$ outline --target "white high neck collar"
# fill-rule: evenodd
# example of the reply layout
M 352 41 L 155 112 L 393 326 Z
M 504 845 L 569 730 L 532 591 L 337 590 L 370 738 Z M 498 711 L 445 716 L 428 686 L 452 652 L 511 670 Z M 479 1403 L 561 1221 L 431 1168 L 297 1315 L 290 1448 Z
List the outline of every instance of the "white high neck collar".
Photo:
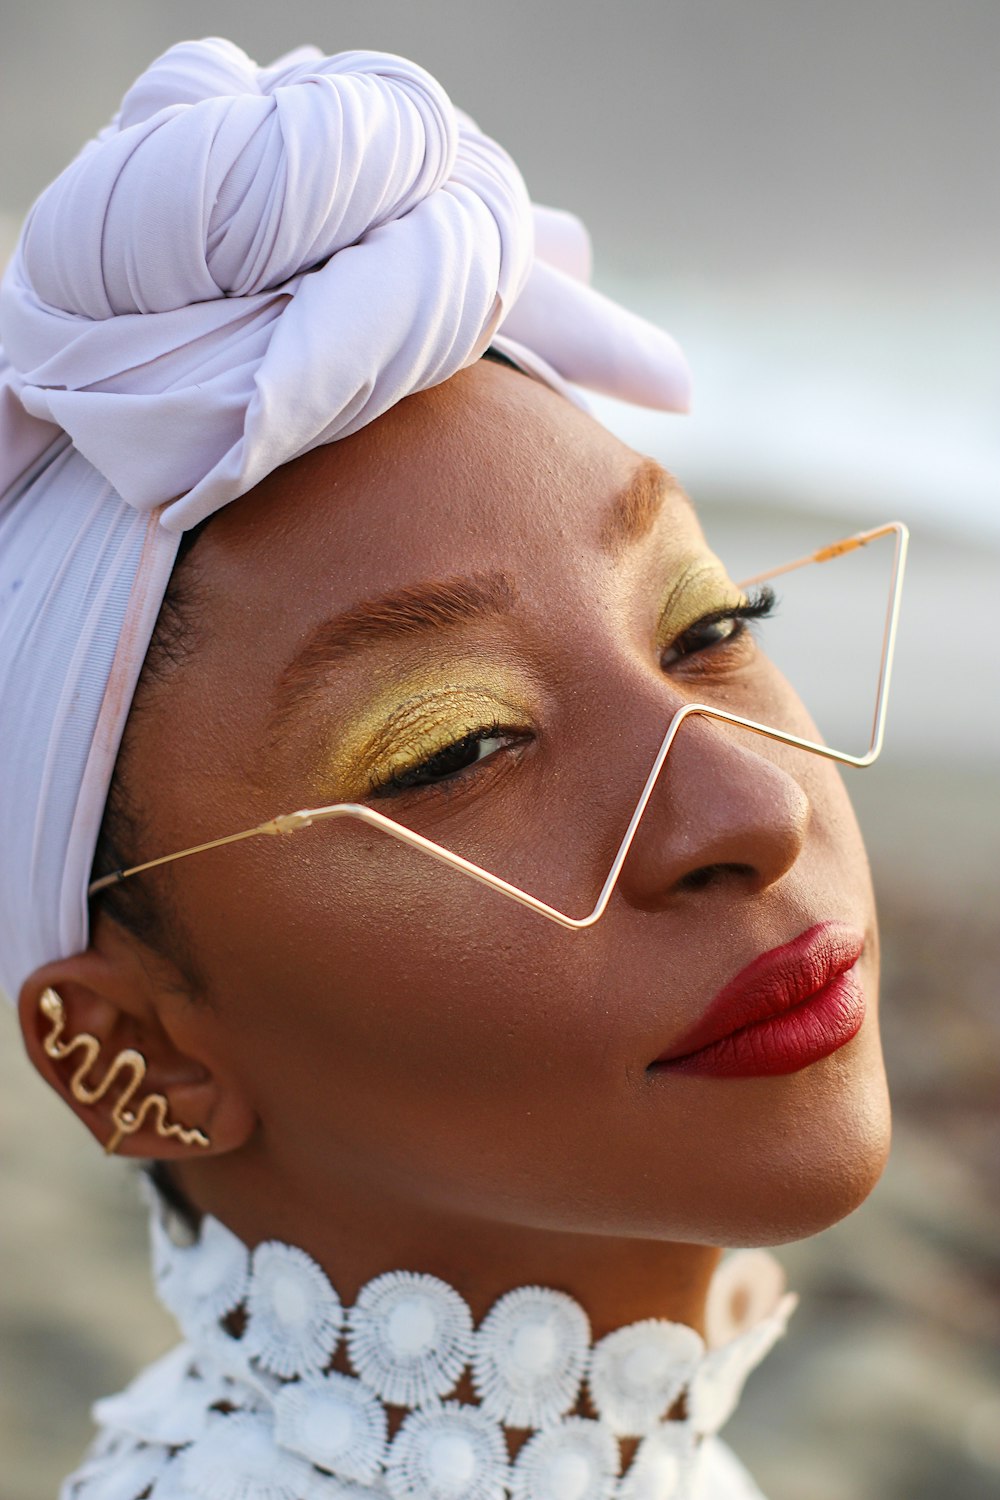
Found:
M 720 1261 L 708 1290 L 705 1339 L 687 1325 L 653 1318 L 623 1326 L 592 1344 L 587 1313 L 563 1291 L 535 1286 L 514 1288 L 499 1299 L 477 1328 L 464 1298 L 437 1277 L 400 1270 L 375 1277 L 347 1308 L 321 1268 L 298 1247 L 270 1240 L 251 1251 L 218 1221 L 206 1216 L 196 1239 L 183 1235 L 156 1193 L 150 1194 L 154 1271 L 158 1294 L 179 1323 L 185 1341 L 117 1396 L 96 1403 L 102 1434 L 78 1478 L 91 1483 L 62 1493 L 94 1500 L 132 1495 L 121 1483 L 123 1465 L 135 1465 L 136 1495 L 153 1500 L 360 1500 L 364 1495 L 406 1500 L 654 1500 L 682 1500 L 703 1494 L 697 1478 L 704 1449 L 736 1409 L 747 1376 L 782 1336 L 799 1296 L 785 1290 L 784 1268 L 768 1250 L 732 1251 Z M 628 1471 L 620 1473 L 619 1436 L 641 1439 Z M 456 1401 L 452 1392 L 467 1370 L 479 1403 Z M 390 1407 L 407 1411 L 395 1435 L 389 1436 Z M 509 1458 L 506 1429 L 526 1442 Z M 683 1394 L 682 1418 L 664 1420 Z M 592 1418 L 572 1413 L 587 1398 Z M 352 1374 L 331 1368 L 346 1355 Z

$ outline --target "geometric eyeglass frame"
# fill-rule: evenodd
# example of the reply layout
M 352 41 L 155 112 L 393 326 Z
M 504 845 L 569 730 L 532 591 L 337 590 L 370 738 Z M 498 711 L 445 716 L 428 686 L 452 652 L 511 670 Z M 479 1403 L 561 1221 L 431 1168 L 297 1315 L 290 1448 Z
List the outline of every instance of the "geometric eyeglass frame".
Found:
M 822 564 L 893 533 L 895 540 L 870 741 L 866 752 L 857 756 L 700 702 L 686 702 L 672 716 L 593 909 L 584 916 L 574 917 L 362 803 L 339 803 L 280 814 L 259 825 L 104 875 L 89 885 L 88 897 L 150 869 L 249 838 L 266 835 L 289 835 L 326 819 L 354 819 L 383 832 L 571 931 L 590 929 L 605 912 L 641 820 L 679 730 L 688 719 L 702 717 L 725 722 L 831 760 L 858 768 L 871 766 L 882 747 L 909 535 L 907 525 L 895 520 L 839 540 L 812 553 L 741 581 L 741 590 L 809 565 Z

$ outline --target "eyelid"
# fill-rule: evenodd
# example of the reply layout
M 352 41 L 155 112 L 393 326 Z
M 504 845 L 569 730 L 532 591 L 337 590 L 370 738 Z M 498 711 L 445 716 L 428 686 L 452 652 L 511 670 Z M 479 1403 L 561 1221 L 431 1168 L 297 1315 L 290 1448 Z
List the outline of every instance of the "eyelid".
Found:
M 675 581 L 659 613 L 656 631 L 656 640 L 659 650 L 672 644 L 683 634 L 697 624 L 746 605 L 749 598 L 728 577 L 719 560 L 701 557 L 690 564 Z
M 398 786 L 397 779 L 421 768 L 441 752 L 435 752 L 410 764 L 394 767 L 390 774 L 373 780 L 368 791 L 368 796 L 373 799 L 388 797 L 417 797 L 424 799 L 440 794 L 453 795 L 474 778 L 480 788 L 486 780 L 500 773 L 505 758 L 503 751 L 522 750 L 532 736 L 525 731 L 494 723 L 482 726 L 442 747 L 444 751 L 474 736 L 480 740 L 493 737 L 509 742 L 467 766 L 436 779 L 411 786 Z
M 365 716 L 367 724 L 358 725 L 339 736 L 325 780 L 331 779 L 340 800 L 362 800 L 369 795 L 373 782 L 382 783 L 417 766 L 466 736 L 498 724 L 509 733 L 532 729 L 536 717 L 529 704 L 499 689 L 459 682 L 437 686 L 395 702 L 380 711 L 377 705 Z

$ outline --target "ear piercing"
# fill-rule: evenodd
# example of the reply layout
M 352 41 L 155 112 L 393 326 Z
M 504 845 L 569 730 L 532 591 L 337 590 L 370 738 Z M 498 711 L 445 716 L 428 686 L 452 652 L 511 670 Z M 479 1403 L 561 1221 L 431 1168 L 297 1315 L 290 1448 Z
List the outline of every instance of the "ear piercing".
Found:
M 66 1019 L 64 1004 L 55 989 L 46 988 L 39 999 L 40 1012 L 53 1024 L 43 1043 L 44 1051 L 51 1058 L 60 1062 L 79 1050 L 83 1055 L 70 1081 L 70 1090 L 76 1100 L 87 1105 L 98 1103 L 119 1079 L 125 1079 L 125 1087 L 110 1113 L 115 1130 L 103 1150 L 109 1155 L 116 1151 L 123 1137 L 135 1134 L 150 1117 L 158 1136 L 165 1138 L 177 1138 L 187 1145 L 209 1146 L 209 1139 L 201 1130 L 182 1126 L 167 1120 L 167 1100 L 163 1094 L 147 1094 L 134 1109 L 130 1107 L 147 1071 L 147 1063 L 142 1054 L 131 1048 L 121 1050 L 115 1057 L 104 1079 L 95 1085 L 83 1082 L 99 1056 L 100 1044 L 94 1036 L 84 1032 L 67 1041 L 62 1040 Z

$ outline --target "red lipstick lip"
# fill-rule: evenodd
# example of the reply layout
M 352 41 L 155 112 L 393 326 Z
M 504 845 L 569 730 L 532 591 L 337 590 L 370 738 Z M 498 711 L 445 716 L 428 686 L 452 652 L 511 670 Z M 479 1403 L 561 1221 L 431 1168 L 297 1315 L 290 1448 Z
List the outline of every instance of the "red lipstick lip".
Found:
M 843 922 L 830 921 L 816 924 L 796 938 L 757 957 L 725 985 L 693 1028 L 652 1064 L 669 1063 L 687 1057 L 749 1025 L 781 1015 L 817 994 L 854 966 L 864 949 L 864 935 Z

